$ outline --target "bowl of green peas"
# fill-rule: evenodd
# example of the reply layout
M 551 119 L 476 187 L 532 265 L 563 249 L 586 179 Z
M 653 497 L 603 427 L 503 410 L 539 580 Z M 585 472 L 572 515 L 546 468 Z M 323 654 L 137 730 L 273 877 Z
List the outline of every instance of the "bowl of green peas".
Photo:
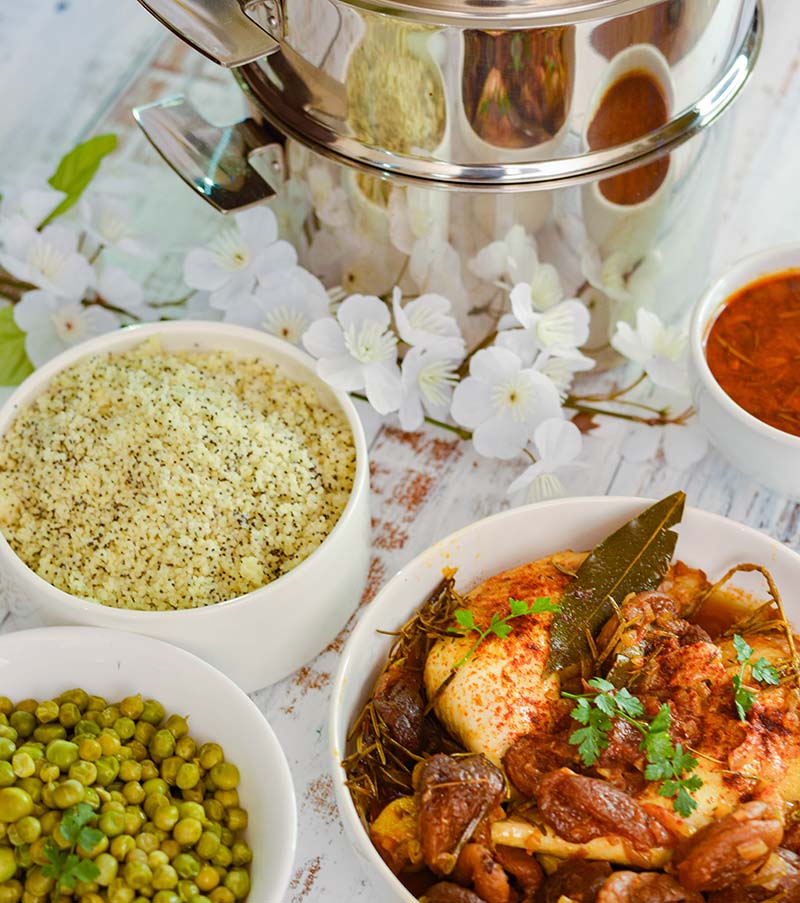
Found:
M 288 883 L 295 850 L 297 819 L 291 773 L 276 737 L 255 704 L 226 676 L 190 653 L 149 637 L 96 628 L 63 627 L 27 630 L 0 637 L 0 903 L 280 903 Z

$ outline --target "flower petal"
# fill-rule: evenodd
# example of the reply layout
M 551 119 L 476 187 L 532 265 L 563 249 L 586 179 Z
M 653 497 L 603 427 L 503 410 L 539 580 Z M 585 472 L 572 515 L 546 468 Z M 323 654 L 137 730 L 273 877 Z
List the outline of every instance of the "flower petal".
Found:
M 522 326 L 526 328 L 532 328 L 536 326 L 543 315 L 533 310 L 531 287 L 528 283 L 520 283 L 515 285 L 510 294 L 510 301 L 513 314 Z
M 518 372 L 522 367 L 522 363 L 518 355 L 506 348 L 490 347 L 476 352 L 470 362 L 470 375 L 476 379 L 491 384 L 496 383 L 509 377 Z
M 490 417 L 492 413 L 491 392 L 490 385 L 473 377 L 466 377 L 456 386 L 453 395 L 451 407 L 451 415 L 458 424 L 471 429 Z
M 548 471 L 553 471 L 573 461 L 580 453 L 582 449 L 582 438 L 577 426 L 570 421 L 559 418 L 550 418 L 539 424 L 534 432 L 533 439 L 536 449 L 538 459 Z
M 188 252 L 184 260 L 183 274 L 185 282 L 192 288 L 210 291 L 217 291 L 227 282 L 231 275 L 230 271 L 222 266 L 217 254 L 205 248 L 196 248 Z
M 273 244 L 278 238 L 278 224 L 274 212 L 267 206 L 261 205 L 242 212 L 235 215 L 235 221 L 244 242 L 251 251 Z
M 392 362 L 377 362 L 364 366 L 364 381 L 367 398 L 372 406 L 379 413 L 384 415 L 397 410 L 400 406 L 401 394 L 400 371 L 396 364 Z
M 524 421 L 517 420 L 511 417 L 493 416 L 478 425 L 473 432 L 473 443 L 477 452 L 484 456 L 508 460 L 518 455 L 529 439 L 530 430 Z
M 348 354 L 342 329 L 333 317 L 325 317 L 312 323 L 303 336 L 302 342 L 306 350 L 313 356 L 317 358 L 330 358 Z
M 42 322 L 48 318 L 57 307 L 57 299 L 50 292 L 37 289 L 24 294 L 14 308 L 13 315 L 16 325 L 25 332 L 34 331 Z
M 389 328 L 391 318 L 388 308 L 377 296 L 354 294 L 344 300 L 337 313 L 337 318 L 343 329 L 347 330 L 352 328 L 358 330 L 364 321 L 374 321 L 383 329 Z
M 349 392 L 363 390 L 365 380 L 364 367 L 349 354 L 345 353 L 335 356 L 318 359 L 316 370 L 321 379 L 338 389 Z
M 118 267 L 107 266 L 102 271 L 97 281 L 97 290 L 100 296 L 111 304 L 128 312 L 134 313 L 144 304 L 144 294 L 142 286 L 125 271 Z
M 282 272 L 297 266 L 297 254 L 293 246 L 288 241 L 278 240 L 257 252 L 254 256 L 252 267 L 253 274 L 258 278 L 277 272 Z

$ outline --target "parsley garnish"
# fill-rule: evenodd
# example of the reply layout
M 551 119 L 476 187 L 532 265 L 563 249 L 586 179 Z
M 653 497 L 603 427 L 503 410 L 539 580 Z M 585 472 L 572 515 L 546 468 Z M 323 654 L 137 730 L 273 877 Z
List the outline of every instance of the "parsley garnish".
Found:
M 777 669 L 763 656 L 754 662 L 749 661 L 755 650 L 738 634 L 733 635 L 733 644 L 737 656 L 737 660 L 741 665 L 739 673 L 732 678 L 732 682 L 734 689 L 734 699 L 737 712 L 741 721 L 745 723 L 747 715 L 755 702 L 755 692 L 744 684 L 745 668 L 749 663 L 752 677 L 757 682 L 777 686 L 780 681 L 780 675 Z
M 96 864 L 90 859 L 80 857 L 76 852 L 77 846 L 87 851 L 94 848 L 104 838 L 102 832 L 88 824 L 98 817 L 88 804 L 81 803 L 66 810 L 59 825 L 59 830 L 62 836 L 71 845 L 66 849 L 60 849 L 50 837 L 43 850 L 48 861 L 43 867 L 43 876 L 56 879 L 56 889 L 66 892 L 72 891 L 78 882 L 92 882 L 100 873 Z
M 679 744 L 673 745 L 670 736 L 671 716 L 669 706 L 664 703 L 650 723 L 642 719 L 644 712 L 642 702 L 625 688 L 618 689 L 610 682 L 601 678 L 591 678 L 586 685 L 596 692 L 585 694 L 572 694 L 563 691 L 561 695 L 577 702 L 570 714 L 582 726 L 570 735 L 569 742 L 577 747 L 583 764 L 588 767 L 594 765 L 603 750 L 607 748 L 614 719 L 622 719 L 637 728 L 642 735 L 640 750 L 644 752 L 647 762 L 644 777 L 649 781 L 662 781 L 658 793 L 663 797 L 672 798 L 675 810 L 683 817 L 689 816 L 698 804 L 691 795 L 703 785 L 700 775 L 692 774 L 697 765 L 697 760 Z
M 557 612 L 561 609 L 558 604 L 551 602 L 550 597 L 539 597 L 529 604 L 522 600 L 509 598 L 510 614 L 502 618 L 495 611 L 487 628 L 483 630 L 475 623 L 473 613 L 467 609 L 459 609 L 455 611 L 454 616 L 461 630 L 452 629 L 448 632 L 461 636 L 466 636 L 473 631 L 478 633 L 478 638 L 473 645 L 461 659 L 453 667 L 453 671 L 463 666 L 487 637 L 493 634 L 503 640 L 512 632 L 513 627 L 509 622 L 516 618 L 524 616 L 546 612 Z

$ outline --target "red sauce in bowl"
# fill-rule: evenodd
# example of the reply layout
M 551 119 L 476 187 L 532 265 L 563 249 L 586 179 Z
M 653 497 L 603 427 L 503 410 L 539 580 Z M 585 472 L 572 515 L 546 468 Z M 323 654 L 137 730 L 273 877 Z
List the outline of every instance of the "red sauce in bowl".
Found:
M 632 141 L 666 124 L 669 115 L 667 101 L 662 89 L 653 76 L 643 70 L 633 70 L 622 76 L 607 89 L 587 129 L 587 141 L 591 150 L 606 149 Z M 623 205 L 638 204 L 650 197 L 660 186 L 666 177 L 670 157 L 666 155 L 644 165 L 599 182 L 600 191 L 612 203 Z
M 709 331 L 705 351 L 709 366 L 715 378 L 727 395 L 748 412 L 763 422 L 791 435 L 800 436 L 800 268 L 769 275 L 746 286 L 730 297 Z

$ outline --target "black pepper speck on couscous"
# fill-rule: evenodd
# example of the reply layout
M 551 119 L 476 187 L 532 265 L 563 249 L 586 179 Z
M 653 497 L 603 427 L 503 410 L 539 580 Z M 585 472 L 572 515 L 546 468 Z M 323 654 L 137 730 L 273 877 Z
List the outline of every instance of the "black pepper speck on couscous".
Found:
M 127 352 L 89 356 L 57 375 L 0 440 L 0 529 L 18 556 L 45 580 L 64 591 L 114 607 L 161 610 L 198 607 L 234 598 L 268 583 L 295 567 L 320 545 L 340 517 L 353 487 L 355 452 L 351 429 L 342 413 L 325 409 L 314 388 L 282 377 L 271 364 L 225 352 L 165 352 L 154 338 Z

